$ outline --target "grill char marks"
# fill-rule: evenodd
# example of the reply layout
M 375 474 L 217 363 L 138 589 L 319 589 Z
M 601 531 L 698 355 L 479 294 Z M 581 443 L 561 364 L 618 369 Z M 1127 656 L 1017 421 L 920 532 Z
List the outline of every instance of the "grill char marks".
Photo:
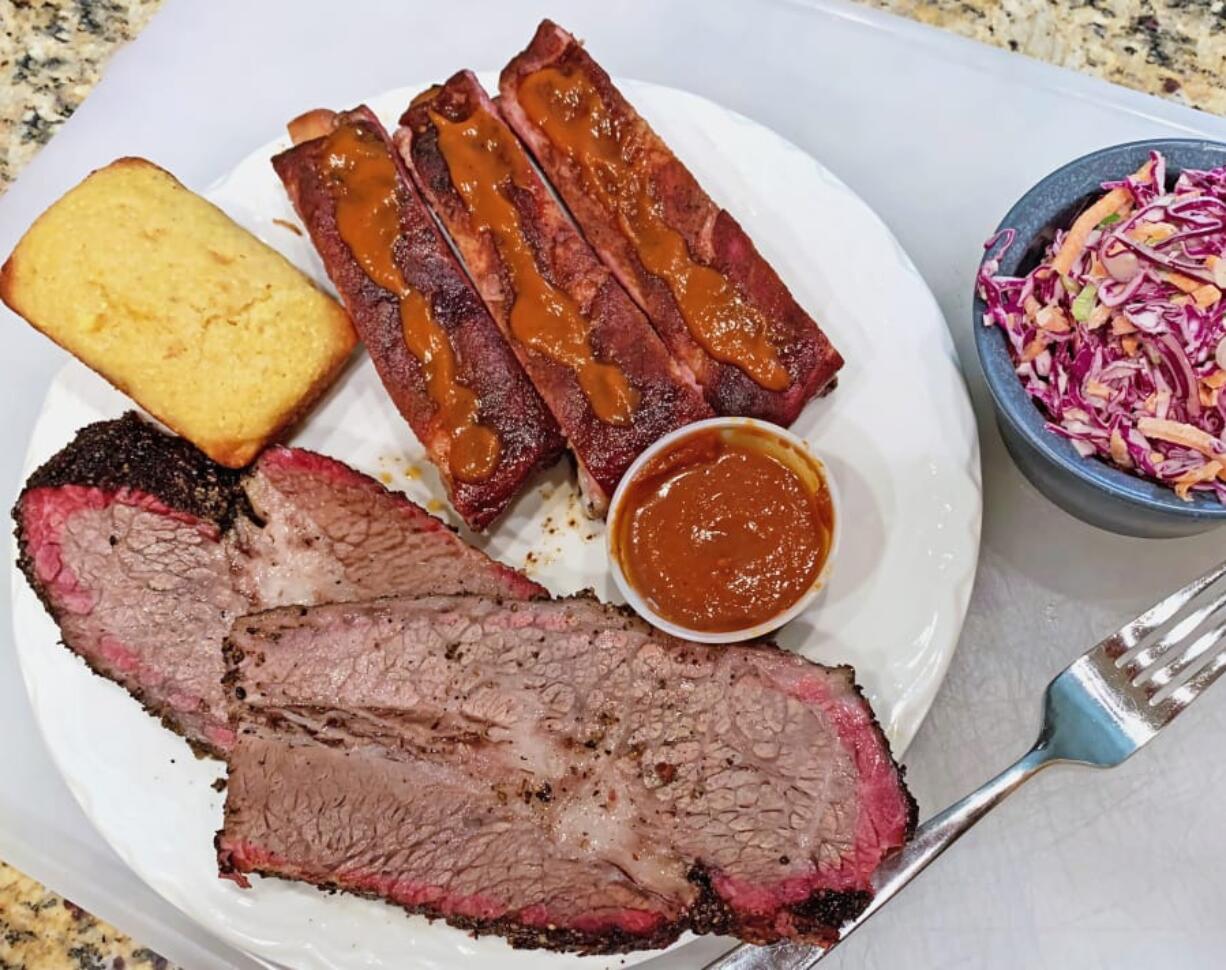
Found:
M 482 530 L 503 513 L 533 473 L 555 461 L 564 445 L 556 424 L 499 333 L 411 183 L 382 126 L 366 106 L 334 116 L 315 112 L 297 133 L 314 136 L 275 157 L 273 162 L 393 401 L 441 473 L 456 511 L 474 530 Z M 400 228 L 391 252 L 403 281 L 427 302 L 434 322 L 444 331 L 456 363 L 458 383 L 477 397 L 477 420 L 497 437 L 500 453 L 492 472 L 482 480 L 466 481 L 453 475 L 450 467 L 452 438 L 429 391 L 425 369 L 406 343 L 398 297 L 372 279 L 342 238 L 338 225 L 336 200 L 327 179 L 328 127 L 355 124 L 382 143 L 396 167 Z
M 162 433 L 130 413 L 119 419 L 91 425 L 30 477 L 13 510 L 21 570 L 59 626 L 64 643 L 100 675 L 115 681 L 201 753 L 222 756 L 234 739 L 223 702 L 221 645 L 234 619 L 253 610 L 290 603 L 327 602 L 396 593 L 474 593 L 510 599 L 544 597 L 545 589 L 462 543 L 452 531 L 404 498 L 340 463 L 300 449 L 273 448 L 242 474 L 217 466 L 184 440 Z
M 731 933 L 759 943 L 788 938 L 822 942 L 868 902 L 872 870 L 914 830 L 914 804 L 848 668 L 826 669 L 764 643 L 712 649 L 662 636 L 628 614 L 582 596 L 563 600 L 501 604 L 478 597 L 391 598 L 363 603 L 265 612 L 237 623 L 227 646 L 228 678 L 239 737 L 231 756 L 224 827 L 217 838 L 221 870 L 237 880 L 254 871 L 372 895 L 468 929 L 503 934 L 515 944 L 600 954 L 668 944 L 684 931 Z
M 717 414 L 753 416 L 788 426 L 812 396 L 830 387 L 843 360 L 730 214 L 713 202 L 684 165 L 617 90 L 606 73 L 570 34 L 547 19 L 540 25 L 531 43 L 501 72 L 500 107 L 509 124 L 525 142 L 575 218 L 586 237 L 650 319 L 677 359 L 690 369 Z M 766 321 L 769 340 L 786 375 L 786 386 L 774 391 L 753 379 L 739 366 L 714 358 L 692 335 L 671 284 L 647 268 L 645 251 L 626 228 L 627 221 L 604 205 L 590 185 L 579 165 L 554 143 L 524 107 L 524 82 L 542 69 L 553 69 L 590 87 L 610 122 L 603 130 L 617 131 L 623 155 L 631 149 L 640 162 L 636 177 L 649 184 L 653 208 L 668 227 L 683 238 L 685 254 L 697 264 L 720 272 Z
M 579 463 L 581 484 L 591 512 L 600 515 L 626 468 L 643 449 L 666 432 L 712 414 L 690 376 L 679 367 L 636 304 L 574 228 L 531 165 L 528 156 L 474 76 L 465 70 L 419 96 L 404 114 L 394 140 L 419 187 L 454 239 L 488 308 L 562 428 Z M 478 125 L 499 143 L 496 152 L 485 145 L 467 159 L 482 162 L 481 176 L 466 168 L 464 180 L 479 184 L 473 197 L 485 200 L 486 210 L 462 193 L 452 170 L 464 138 L 446 142 L 439 126 Z M 557 335 L 567 326 L 566 319 L 581 338 L 569 341 L 567 353 L 585 359 L 579 364 L 559 358 L 547 348 L 568 343 Z M 535 303 L 543 292 L 549 306 L 567 305 L 569 311 L 557 318 Z M 544 334 L 530 332 L 542 320 L 552 321 Z M 491 203 L 503 219 L 490 221 Z

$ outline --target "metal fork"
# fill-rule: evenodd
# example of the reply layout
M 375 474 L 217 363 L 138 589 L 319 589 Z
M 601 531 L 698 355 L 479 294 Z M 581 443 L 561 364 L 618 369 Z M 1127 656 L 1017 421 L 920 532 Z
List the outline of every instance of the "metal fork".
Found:
M 1049 684 L 1045 697 L 1044 723 L 1037 742 L 1020 760 L 974 792 L 921 825 L 908 845 L 882 863 L 872 878 L 874 897 L 862 915 L 842 927 L 838 942 L 825 949 L 796 944 L 778 944 L 767 947 L 740 946 L 705 966 L 704 970 L 808 970 L 873 915 L 989 811 L 1042 768 L 1060 762 L 1107 768 L 1118 766 L 1153 738 L 1226 670 L 1226 562 L 1150 608 L 1076 660 Z

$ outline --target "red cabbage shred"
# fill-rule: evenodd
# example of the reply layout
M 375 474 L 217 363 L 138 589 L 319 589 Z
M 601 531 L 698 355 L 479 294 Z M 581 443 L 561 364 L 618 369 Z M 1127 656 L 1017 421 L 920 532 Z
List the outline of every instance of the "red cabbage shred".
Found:
M 1014 242 L 1012 229 L 998 234 L 984 244 L 988 254 L 976 283 L 986 307 L 983 324 L 1003 329 L 1019 380 L 1047 417 L 1049 430 L 1069 439 L 1082 456 L 1099 458 L 1127 471 L 1170 486 L 1186 500 L 1194 493 L 1211 493 L 1226 504 L 1226 288 L 1226 167 L 1205 171 L 1184 171 L 1168 190 L 1163 156 L 1154 152 L 1147 170 L 1101 187 L 1123 203 L 1094 227 L 1064 277 L 1052 265 L 1070 233 L 1059 230 L 1037 267 L 1023 277 L 998 276 L 999 260 Z

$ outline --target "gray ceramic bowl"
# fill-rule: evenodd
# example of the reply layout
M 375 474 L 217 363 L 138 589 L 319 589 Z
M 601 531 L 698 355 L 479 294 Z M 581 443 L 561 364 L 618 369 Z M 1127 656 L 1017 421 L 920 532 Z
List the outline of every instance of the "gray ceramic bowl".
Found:
M 1116 533 L 1149 538 L 1173 537 L 1195 534 L 1226 523 L 1226 508 L 1213 496 L 1197 495 L 1191 503 L 1181 500 L 1169 487 L 1131 475 L 1095 458 L 1082 458 L 1067 440 L 1047 430 L 1043 413 L 1026 393 L 1014 370 L 1002 331 L 982 324 L 985 308 L 976 291 L 973 303 L 973 325 L 978 353 L 995 406 L 998 423 L 1007 448 L 1022 472 L 1046 497 L 1071 514 L 1091 524 Z M 1041 180 L 1012 207 L 998 228 L 1013 228 L 1017 239 L 1000 262 L 1000 275 L 1019 276 L 1033 269 L 1058 228 L 1068 226 L 1083 209 L 1101 193 L 1100 184 L 1136 171 L 1154 149 L 1163 153 L 1167 162 L 1168 185 L 1184 168 L 1204 169 L 1226 165 L 1226 145 L 1192 139 L 1155 139 L 1106 148 L 1072 161 Z

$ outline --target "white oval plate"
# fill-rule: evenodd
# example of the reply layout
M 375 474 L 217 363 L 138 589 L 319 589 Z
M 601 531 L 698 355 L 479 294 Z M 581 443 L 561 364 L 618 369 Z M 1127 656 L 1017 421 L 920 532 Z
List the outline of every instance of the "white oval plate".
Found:
M 842 492 L 843 546 L 825 594 L 777 637 L 780 643 L 820 662 L 852 664 L 897 752 L 906 749 L 937 692 L 959 636 L 977 562 L 981 502 L 976 428 L 944 320 L 928 288 L 893 236 L 866 204 L 812 158 L 774 133 L 700 97 L 674 89 L 626 81 L 623 89 L 717 200 L 730 209 L 847 359 L 834 394 L 810 404 L 793 429 L 825 456 Z M 95 676 L 57 642 L 57 630 L 14 567 L 12 577 L 16 644 L 31 700 L 49 749 L 73 793 L 106 840 L 141 877 L 180 909 L 231 943 L 295 969 L 480 967 L 507 970 L 626 967 L 654 954 L 589 959 L 511 948 L 494 936 L 478 939 L 375 902 L 266 878 L 246 892 L 217 878 L 212 839 L 221 822 L 222 796 L 210 787 L 223 768 L 197 758 L 113 684 Z M 293 443 L 320 450 L 377 477 L 445 516 L 440 483 L 363 356 L 298 430 Z M 476 541 L 492 555 L 527 570 L 559 594 L 591 586 L 604 598 L 614 598 L 600 525 L 584 521 L 564 462 L 523 496 L 489 538 Z M 284 226 L 299 223 L 267 159 L 289 143 L 283 138 L 257 150 L 207 193 L 222 208 L 327 286 L 310 242 Z M 52 383 L 31 440 L 27 471 L 62 447 L 81 425 L 120 414 L 131 403 L 74 361 Z M 387 93 L 368 102 L 389 127 L 422 84 Z

